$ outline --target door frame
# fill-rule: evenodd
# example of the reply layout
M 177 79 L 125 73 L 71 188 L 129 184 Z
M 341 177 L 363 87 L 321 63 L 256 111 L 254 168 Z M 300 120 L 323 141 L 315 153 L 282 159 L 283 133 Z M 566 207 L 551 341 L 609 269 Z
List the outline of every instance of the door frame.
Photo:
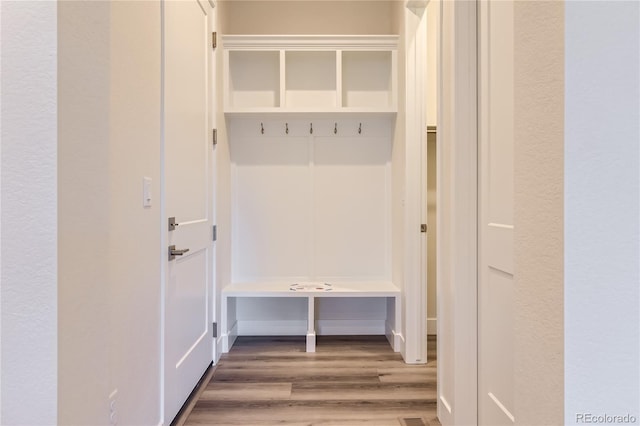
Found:
M 404 333 L 405 341 L 403 355 L 405 362 L 409 364 L 422 364 L 427 362 L 427 335 L 426 320 L 427 316 L 426 251 L 426 233 L 422 233 L 420 229 L 421 224 L 426 224 L 426 131 L 427 127 L 425 97 L 427 77 L 427 28 L 426 7 L 429 1 L 413 1 L 407 3 L 404 9 L 405 17 L 405 136 L 405 176 L 404 257 Z
M 440 17 L 439 71 L 438 80 L 440 97 L 438 101 L 437 180 L 437 248 L 438 374 L 437 415 L 443 425 L 466 424 L 477 424 L 478 379 L 477 355 L 478 341 L 478 271 L 477 267 L 478 249 L 478 68 L 478 5 L 477 1 L 441 2 Z

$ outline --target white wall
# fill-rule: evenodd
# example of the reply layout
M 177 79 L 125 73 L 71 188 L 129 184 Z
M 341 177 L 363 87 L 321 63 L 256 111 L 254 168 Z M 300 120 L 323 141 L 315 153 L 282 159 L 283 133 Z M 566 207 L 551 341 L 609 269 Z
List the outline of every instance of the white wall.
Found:
M 2 401 L 0 424 L 50 425 L 56 423 L 57 407 L 56 389 L 57 379 L 57 272 L 56 244 L 57 226 L 56 204 L 57 168 L 56 83 L 57 27 L 56 4 L 48 2 L 2 2 L 2 43 L 1 47 L 2 65 L 2 177 L 1 268 L 2 284 L 1 293 Z
M 514 13 L 514 238 L 515 304 L 514 377 L 515 391 L 514 400 L 516 424 L 528 424 L 553 425 L 562 424 L 563 372 L 563 190 L 563 97 L 564 79 L 562 62 L 564 53 L 563 22 L 564 5 L 560 2 L 514 2 Z
M 59 109 L 58 124 L 58 174 L 59 192 L 58 196 L 59 298 L 59 333 L 58 420 L 60 424 L 108 424 L 105 405 L 109 390 L 109 377 L 112 372 L 109 360 L 110 276 L 108 256 L 110 223 L 109 212 L 109 65 L 110 55 L 109 46 L 110 8 L 107 3 L 61 2 L 58 9 L 59 22 L 58 43 L 58 105 Z
M 110 211 L 109 242 L 110 286 L 110 336 L 111 374 L 109 392 L 118 389 L 117 400 L 119 425 L 155 425 L 160 421 L 160 343 L 161 267 L 166 258 L 166 249 L 161 246 L 161 233 L 166 229 L 161 223 L 160 129 L 161 19 L 159 2 L 111 2 L 110 67 L 109 190 Z M 144 208 L 142 204 L 142 177 L 152 178 L 152 207 Z
M 514 7 L 514 267 L 515 274 L 514 301 L 515 338 L 514 347 L 515 424 L 562 424 L 561 416 L 563 395 L 562 364 L 563 359 L 562 302 L 563 275 L 562 256 L 562 204 L 563 82 L 562 58 L 564 51 L 562 27 L 563 5 L 558 3 L 515 2 Z
M 390 281 L 391 251 L 390 206 L 391 119 L 381 119 L 337 117 L 333 120 L 313 118 L 313 136 L 309 136 L 309 120 L 290 118 L 286 121 L 290 133 L 285 134 L 285 120 L 271 120 L 266 116 L 262 118 L 228 120 L 231 135 L 233 244 L 232 282 L 299 281 Z M 384 300 L 328 298 L 317 303 L 318 334 L 385 334 L 386 305 Z M 237 301 L 239 335 L 273 334 L 304 334 L 306 330 L 306 305 L 296 308 L 290 300 L 242 299 Z M 265 133 L 261 135 L 260 126 L 264 120 Z M 338 135 L 334 134 L 334 124 L 338 126 Z
M 60 322 L 59 331 L 59 424 L 109 424 L 109 394 L 117 388 L 116 409 L 119 424 L 143 425 L 158 424 L 160 420 L 160 271 L 161 267 L 160 226 L 160 5 L 156 2 L 59 2 L 59 125 L 59 213 Z M 153 178 L 153 207 L 142 208 L 142 176 Z
M 436 126 L 438 121 L 438 57 L 439 35 L 440 6 L 441 0 L 430 0 L 426 8 L 427 20 L 427 82 L 426 99 L 427 121 L 427 126 Z
M 639 246 L 640 188 L 639 181 L 640 53 L 640 5 L 636 2 L 567 2 L 565 6 L 565 118 L 565 219 L 565 286 L 564 290 L 565 310 L 565 360 L 564 365 L 565 391 L 564 424 L 579 424 L 578 413 L 613 416 L 631 414 L 640 422 L 640 367 L 639 268 L 640 250 Z

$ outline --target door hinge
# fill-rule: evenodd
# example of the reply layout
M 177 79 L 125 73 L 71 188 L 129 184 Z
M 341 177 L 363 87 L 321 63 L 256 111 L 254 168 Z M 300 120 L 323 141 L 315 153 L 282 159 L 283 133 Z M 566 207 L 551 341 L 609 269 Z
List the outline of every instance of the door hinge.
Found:
M 212 240 L 215 242 L 217 239 L 217 226 L 215 225 L 213 225 L 212 230 Z
M 422 233 L 426 233 L 427 231 L 427 224 L 421 224 L 421 231 Z
M 217 129 L 212 129 L 212 138 L 213 146 L 215 147 L 217 144 Z
M 217 46 L 217 32 L 212 32 L 212 47 L 214 50 Z
M 217 324 L 218 323 L 214 322 L 212 324 L 212 332 L 213 338 L 217 338 Z

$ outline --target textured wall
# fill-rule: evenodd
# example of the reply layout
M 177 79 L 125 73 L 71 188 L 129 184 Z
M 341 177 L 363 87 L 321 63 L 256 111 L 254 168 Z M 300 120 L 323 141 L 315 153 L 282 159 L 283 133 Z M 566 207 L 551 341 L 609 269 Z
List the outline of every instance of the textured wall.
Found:
M 57 250 L 56 173 L 57 141 L 56 106 L 57 27 L 56 4 L 52 2 L 1 2 L 2 60 L 2 166 L 1 278 L 2 348 L 2 399 L 0 424 L 50 425 L 56 423 L 57 403 Z
M 58 71 L 59 111 L 58 173 L 59 249 L 59 336 L 58 421 L 62 424 L 107 424 L 106 398 L 109 394 L 108 379 L 111 372 L 109 361 L 109 289 L 110 283 L 108 258 L 109 222 L 108 152 L 109 148 L 109 42 L 110 8 L 106 2 L 61 2 L 58 9 L 59 23 L 58 43 L 59 55 Z
M 119 424 L 157 424 L 160 420 L 160 297 L 161 293 L 160 200 L 160 5 L 156 2 L 99 2 L 59 2 L 59 212 L 60 323 L 59 330 L 59 424 L 109 424 L 109 394 L 117 388 L 116 409 Z M 142 176 L 153 178 L 152 208 L 142 207 Z
M 110 360 L 112 372 L 109 391 L 118 388 L 118 425 L 156 425 L 160 420 L 160 391 L 161 351 L 160 340 L 163 332 L 160 322 L 162 283 L 160 272 L 165 259 L 160 237 L 162 232 L 161 175 L 161 11 L 159 2 L 119 1 L 111 3 L 110 61 L 109 194 L 110 222 L 109 233 L 110 305 Z M 142 204 L 142 177 L 152 178 L 152 207 L 144 208 Z
M 523 425 L 558 425 L 563 423 L 563 175 L 564 31 L 564 2 L 515 2 L 514 11 L 514 116 L 515 124 L 514 176 L 515 206 L 514 214 L 515 324 L 516 334 L 514 343 L 515 423 Z
M 640 4 L 636 2 L 567 2 L 565 18 L 565 76 L 565 304 L 565 424 L 580 424 L 579 414 L 635 416 L 636 422 L 640 422 L 640 320 L 639 313 L 640 297 L 638 264 L 640 260 L 639 226 L 640 210 L 640 149 Z

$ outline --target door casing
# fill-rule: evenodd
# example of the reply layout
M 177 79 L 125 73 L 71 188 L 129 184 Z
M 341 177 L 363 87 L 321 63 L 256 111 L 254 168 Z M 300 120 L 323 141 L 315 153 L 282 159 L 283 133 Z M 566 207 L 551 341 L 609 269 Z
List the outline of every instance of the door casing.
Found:
M 438 86 L 439 84 L 437 159 L 437 239 L 438 385 L 437 413 L 442 425 L 467 424 L 477 424 L 477 325 L 477 274 L 478 167 L 477 40 L 477 1 L 443 2 L 440 11 L 440 33 Z

